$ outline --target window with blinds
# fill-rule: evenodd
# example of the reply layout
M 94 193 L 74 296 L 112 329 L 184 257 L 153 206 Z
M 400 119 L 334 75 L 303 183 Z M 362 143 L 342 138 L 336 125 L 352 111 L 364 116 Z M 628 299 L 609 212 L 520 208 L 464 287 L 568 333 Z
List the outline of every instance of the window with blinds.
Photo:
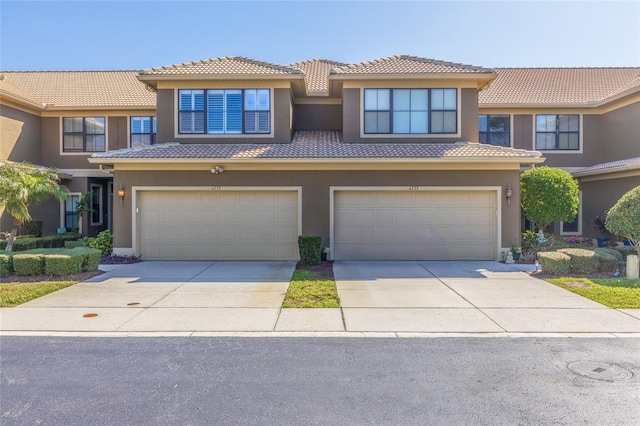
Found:
M 179 90 L 179 134 L 270 134 L 270 89 L 210 89 L 208 90 Z

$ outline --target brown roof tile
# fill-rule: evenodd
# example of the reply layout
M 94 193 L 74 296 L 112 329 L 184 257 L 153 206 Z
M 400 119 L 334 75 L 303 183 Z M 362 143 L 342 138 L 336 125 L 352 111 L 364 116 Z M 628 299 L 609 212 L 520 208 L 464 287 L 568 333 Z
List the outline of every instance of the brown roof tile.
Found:
M 497 77 L 486 90 L 480 92 L 479 99 L 481 106 L 489 104 L 502 105 L 556 105 L 560 106 L 577 105 L 596 105 L 618 93 L 623 94 L 626 90 L 630 92 L 636 89 L 640 89 L 640 68 L 496 68 Z
M 135 71 L 27 71 L 23 72 L 4 72 L 5 80 L 19 88 L 31 97 L 47 104 L 47 108 L 94 108 L 109 107 L 134 108 L 138 107 L 155 108 L 156 100 L 156 94 L 145 89 L 144 84 L 137 80 Z
M 308 95 L 327 95 L 329 90 L 328 76 L 332 68 L 347 66 L 347 64 L 323 59 L 314 59 L 287 65 L 289 67 L 299 69 L 304 72 L 306 89 Z
M 583 176 L 603 174 L 632 169 L 635 170 L 640 170 L 640 157 L 636 157 L 620 160 L 597 164 L 574 172 L 573 175 L 577 177 Z
M 45 107 L 42 103 L 25 92 L 4 79 L 4 75 L 0 75 L 0 95 L 4 95 L 14 99 L 41 109 Z
M 189 75 L 271 75 L 290 75 L 303 74 L 300 70 L 287 67 L 275 64 L 237 56 L 230 56 L 203 60 L 174 65 L 153 68 L 144 70 L 140 73 L 142 77 L 147 76 L 167 76 L 176 75 L 180 76 Z
M 428 74 L 492 74 L 494 70 L 477 66 L 455 63 L 406 55 L 396 55 L 390 57 L 364 62 L 357 64 L 334 68 L 330 74 L 383 75 L 405 75 Z
M 343 143 L 341 131 L 310 130 L 296 132 L 290 144 L 182 144 L 176 143 L 160 144 L 140 149 L 127 149 L 93 154 L 91 158 L 112 160 L 123 159 L 217 159 L 240 160 L 269 159 L 439 159 L 451 161 L 511 160 L 518 162 L 540 162 L 541 156 L 540 152 L 510 149 L 481 144 L 461 142 L 455 143 L 425 143 L 421 144 L 401 142 L 395 143 L 361 143 L 357 144 Z

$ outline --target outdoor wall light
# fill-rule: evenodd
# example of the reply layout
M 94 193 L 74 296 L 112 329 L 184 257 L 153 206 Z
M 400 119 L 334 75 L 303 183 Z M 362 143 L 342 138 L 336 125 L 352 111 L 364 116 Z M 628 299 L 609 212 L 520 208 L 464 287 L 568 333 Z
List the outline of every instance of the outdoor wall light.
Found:
M 125 196 L 125 191 L 123 183 L 122 185 L 121 183 L 117 192 L 118 196 L 120 199 L 120 204 L 123 205 L 124 198 Z
M 224 170 L 221 166 L 217 165 L 211 169 L 211 173 L 214 174 L 219 174 L 223 172 L 224 172 Z
M 510 184 L 509 184 L 507 189 L 505 193 L 508 204 L 509 205 L 510 205 L 511 199 L 513 195 L 513 191 Z

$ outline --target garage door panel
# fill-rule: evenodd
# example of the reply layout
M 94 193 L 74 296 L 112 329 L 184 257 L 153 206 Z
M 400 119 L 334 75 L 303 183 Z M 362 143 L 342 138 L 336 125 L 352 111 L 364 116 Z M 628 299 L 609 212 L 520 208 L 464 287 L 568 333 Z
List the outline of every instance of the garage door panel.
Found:
M 296 191 L 258 190 L 254 191 L 144 191 L 139 194 L 140 212 L 138 216 L 139 225 L 140 253 L 147 259 L 242 260 L 293 260 L 297 258 L 298 208 Z
M 354 259 L 371 260 L 452 259 L 494 259 L 497 245 L 496 204 L 495 192 L 491 191 L 376 191 L 335 191 L 334 196 L 334 258 L 340 260 Z

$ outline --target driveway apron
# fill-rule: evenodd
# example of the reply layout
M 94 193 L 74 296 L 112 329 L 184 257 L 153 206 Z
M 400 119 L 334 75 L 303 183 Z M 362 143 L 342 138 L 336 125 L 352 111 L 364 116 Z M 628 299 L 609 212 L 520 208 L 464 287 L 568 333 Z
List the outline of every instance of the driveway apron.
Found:
M 510 265 L 488 261 L 375 261 L 338 261 L 333 266 L 347 331 L 376 332 L 390 331 L 403 332 L 494 333 L 498 332 L 521 333 L 640 333 L 640 321 L 630 313 L 609 308 L 531 276 Z
M 130 332 L 259 331 L 274 331 L 283 299 L 295 267 L 295 262 L 252 262 L 248 261 L 200 262 L 179 261 L 175 262 L 146 261 L 141 263 L 121 266 L 102 275 L 16 307 L 2 309 L 0 319 L 0 331 L 103 331 Z

